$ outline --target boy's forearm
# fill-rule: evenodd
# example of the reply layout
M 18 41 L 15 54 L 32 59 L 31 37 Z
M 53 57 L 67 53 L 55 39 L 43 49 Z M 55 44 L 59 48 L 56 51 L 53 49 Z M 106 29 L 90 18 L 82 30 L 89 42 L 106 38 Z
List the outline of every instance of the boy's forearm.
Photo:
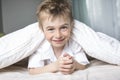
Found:
M 82 70 L 86 68 L 86 65 L 83 65 L 79 63 L 76 61 L 76 68 L 74 69 L 78 70 Z
M 58 71 L 56 67 L 55 68 L 54 63 L 52 63 L 43 67 L 31 69 L 29 69 L 29 73 L 33 75 L 35 74 L 39 74 L 48 72 L 52 72 L 53 73 Z

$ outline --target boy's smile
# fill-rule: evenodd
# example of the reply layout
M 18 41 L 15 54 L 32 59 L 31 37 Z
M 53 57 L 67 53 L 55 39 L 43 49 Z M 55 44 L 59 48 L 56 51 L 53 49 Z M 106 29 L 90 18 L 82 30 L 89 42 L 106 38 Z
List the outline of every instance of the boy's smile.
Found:
M 51 40 L 57 44 L 59 44 L 63 42 L 65 40 L 63 39 L 59 39 L 55 40 Z

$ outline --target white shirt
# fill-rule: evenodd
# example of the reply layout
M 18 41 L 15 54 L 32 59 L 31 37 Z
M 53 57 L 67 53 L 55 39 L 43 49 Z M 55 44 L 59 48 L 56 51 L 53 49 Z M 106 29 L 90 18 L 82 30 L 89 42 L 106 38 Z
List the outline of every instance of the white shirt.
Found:
M 46 41 L 48 40 L 44 41 L 37 51 L 31 56 L 30 56 L 28 65 L 28 69 L 29 68 L 44 67 L 43 66 L 53 62 L 57 60 L 56 55 L 55 57 L 54 52 L 52 48 L 52 47 L 48 41 Z M 81 64 L 85 65 L 89 63 L 89 62 L 83 50 L 79 44 L 71 39 L 69 41 L 65 46 L 62 52 L 61 56 L 65 53 L 67 53 L 72 56 L 73 56 L 75 60 Z

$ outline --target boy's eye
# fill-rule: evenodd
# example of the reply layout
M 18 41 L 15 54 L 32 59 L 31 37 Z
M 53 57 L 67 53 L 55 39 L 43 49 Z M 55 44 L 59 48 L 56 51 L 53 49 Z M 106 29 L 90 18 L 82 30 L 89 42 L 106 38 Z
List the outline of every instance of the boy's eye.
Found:
M 67 29 L 67 27 L 65 26 L 63 27 L 61 28 L 63 29 Z
M 62 30 L 67 30 L 69 28 L 66 26 L 61 27 Z
M 47 30 L 50 31 L 55 30 L 52 28 L 50 29 Z
M 54 31 L 54 28 L 51 28 L 47 29 L 47 31 L 52 32 Z

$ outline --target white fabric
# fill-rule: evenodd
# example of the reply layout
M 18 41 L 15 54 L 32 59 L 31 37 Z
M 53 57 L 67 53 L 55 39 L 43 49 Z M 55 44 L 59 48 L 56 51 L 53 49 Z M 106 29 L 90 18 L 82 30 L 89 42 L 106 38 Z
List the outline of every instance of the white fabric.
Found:
M 0 69 L 6 67 L 19 61 L 26 57 L 30 56 L 35 51 L 36 51 L 42 41 L 43 41 L 44 37 L 43 33 L 39 30 L 38 25 L 38 23 L 34 23 L 24 28 L 9 34 L 1 38 L 0 39 Z M 75 41 L 79 43 L 88 55 L 98 59 L 112 64 L 116 64 L 120 65 L 120 42 L 115 39 L 112 38 L 104 34 L 97 33 L 93 30 L 84 24 L 76 20 L 75 21 L 75 27 L 73 31 L 73 37 L 72 37 Z
M 51 45 L 50 44 L 46 39 L 44 43 L 42 44 L 44 45 L 41 45 L 39 49 L 29 58 L 29 61 L 28 68 L 43 67 L 43 66 L 48 64 L 52 62 L 55 62 L 57 59 L 54 54 L 54 52 Z M 89 63 L 89 62 L 85 54 L 80 45 L 71 39 L 69 41 L 65 46 L 62 52 L 61 56 L 63 56 L 64 53 L 68 53 L 69 55 L 73 56 L 75 60 L 81 64 L 85 65 Z
M 29 74 L 27 69 L 23 67 L 17 66 L 11 66 L 0 70 L 0 79 L 3 80 L 120 80 L 120 67 L 118 66 L 111 65 L 109 64 L 94 60 L 94 61 L 89 62 L 92 64 L 86 69 L 84 70 L 79 70 L 74 72 L 73 74 L 69 75 L 64 75 L 60 73 L 46 73 L 35 75 L 31 75 Z
M 0 69 L 6 67 L 19 61 L 26 57 L 27 57 L 33 53 L 37 48 L 37 46 L 38 48 L 40 44 L 38 43 L 42 42 L 42 41 L 44 38 L 44 36 L 40 31 L 38 27 L 38 23 L 33 23 L 35 24 L 28 25 L 28 26 L 24 28 L 9 34 L 4 36 L 1 38 L 0 39 Z
M 75 21 L 75 27 L 73 31 L 73 35 L 74 34 L 72 38 L 81 45 L 88 55 L 100 60 L 113 64 L 118 64 L 119 66 L 120 62 L 120 42 L 113 38 L 102 33 L 97 33 L 89 27 L 82 23 L 78 21 Z

